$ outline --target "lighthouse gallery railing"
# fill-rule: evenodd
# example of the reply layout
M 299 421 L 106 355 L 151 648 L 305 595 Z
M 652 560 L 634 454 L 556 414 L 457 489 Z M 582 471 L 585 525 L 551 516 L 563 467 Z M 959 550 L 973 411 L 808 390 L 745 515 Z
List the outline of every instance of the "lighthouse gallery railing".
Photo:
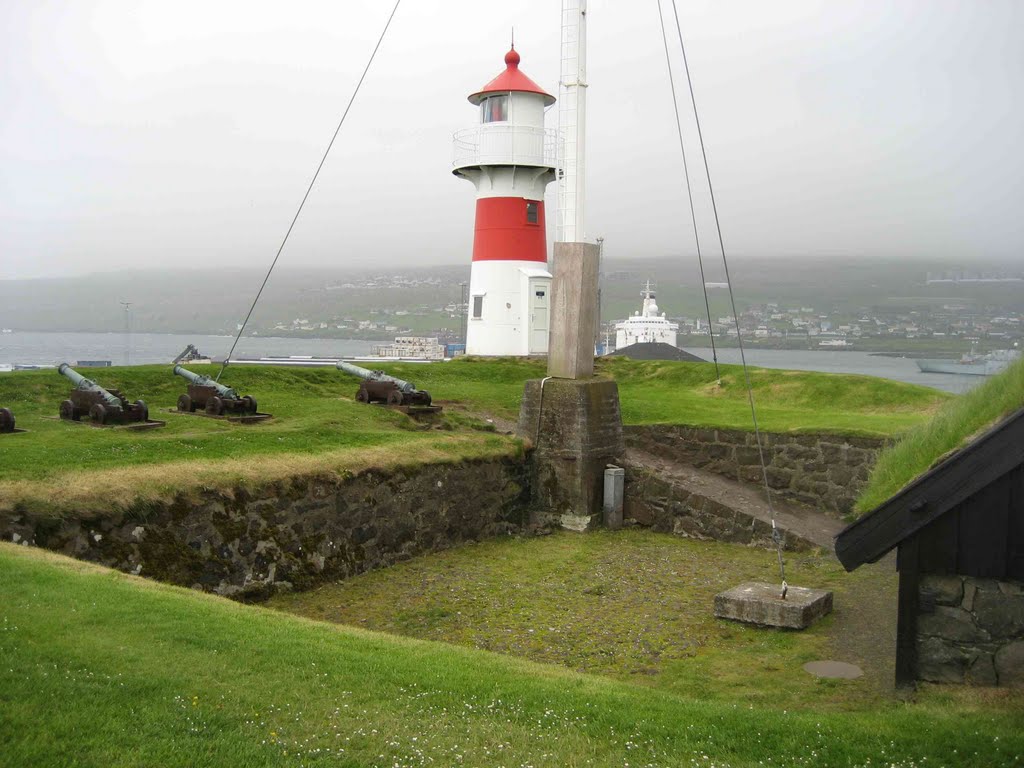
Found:
M 524 126 L 488 124 L 460 130 L 454 134 L 454 152 L 453 167 L 457 168 L 484 165 L 513 165 L 558 167 L 559 155 L 558 130 Z

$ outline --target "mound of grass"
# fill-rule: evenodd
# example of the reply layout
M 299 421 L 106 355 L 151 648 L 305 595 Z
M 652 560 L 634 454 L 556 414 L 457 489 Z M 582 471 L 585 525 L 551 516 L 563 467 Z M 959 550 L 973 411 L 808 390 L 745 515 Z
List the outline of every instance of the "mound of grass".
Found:
M 313 622 L 139 579 L 39 551 L 0 544 L 0 737 L 2 766 L 163 766 L 409 766 L 418 765 L 514 766 L 625 766 L 884 765 L 1012 766 L 1024 756 L 1018 713 L 933 705 L 896 705 L 844 713 L 782 711 L 762 706 L 695 699 L 485 653 Z
M 1024 358 L 977 387 L 947 403 L 932 420 L 905 435 L 895 444 L 881 454 L 872 472 L 868 485 L 855 505 L 855 514 L 864 514 L 876 508 L 929 469 L 948 454 L 966 445 L 970 440 L 1002 419 L 1024 406 Z
M 826 432 L 879 437 L 891 437 L 925 421 L 950 395 L 932 389 L 868 376 L 755 368 L 749 369 L 761 428 L 777 432 Z M 596 374 L 613 377 L 619 385 L 623 422 L 627 424 L 671 424 L 751 430 L 752 425 L 742 367 L 723 364 L 721 384 L 716 383 L 714 364 L 658 361 L 634 361 L 624 358 L 599 358 L 596 364 Z M 386 369 L 404 378 L 410 378 L 439 397 L 465 402 L 508 419 L 517 418 L 524 380 L 545 376 L 545 362 L 537 360 L 464 358 L 444 365 L 389 365 Z
M 223 379 L 240 392 L 257 397 L 261 410 L 275 414 L 275 420 L 248 426 L 170 412 L 186 384 L 166 366 L 111 368 L 88 372 L 105 386 L 121 389 L 129 399 L 144 398 L 154 419 L 167 420 L 167 427 L 155 430 L 100 429 L 57 421 L 58 404 L 67 397 L 71 384 L 52 369 L 0 375 L 0 405 L 12 408 L 20 425 L 31 433 L 0 437 L 0 510 L 17 504 L 82 509 L 91 505 L 124 506 L 137 499 L 160 498 L 181 490 L 270 481 L 287 475 L 355 471 L 382 463 L 428 461 L 514 454 L 521 446 L 514 438 L 485 432 L 490 426 L 459 411 L 516 419 L 525 380 L 545 375 L 545 363 L 538 360 L 470 358 L 434 365 L 392 364 L 385 368 L 431 392 L 448 414 L 425 426 L 391 410 L 355 403 L 358 380 L 332 369 L 231 366 Z M 927 417 L 947 396 L 934 390 L 863 376 L 751 369 L 762 428 L 782 432 L 832 432 L 890 437 Z M 618 359 L 600 359 L 597 373 L 614 377 L 619 384 L 625 424 L 663 423 L 746 429 L 752 428 L 741 369 L 726 365 L 719 385 L 712 365 Z
M 255 395 L 262 411 L 273 413 L 275 419 L 250 426 L 170 412 L 187 384 L 167 366 L 141 366 L 88 372 L 102 385 L 119 389 L 130 399 L 142 398 L 149 404 L 151 418 L 167 421 L 166 427 L 152 430 L 103 429 L 56 420 L 59 405 L 71 389 L 69 382 L 53 370 L 19 372 L 0 376 L 0 403 L 14 410 L 19 426 L 31 431 L 26 434 L 0 436 L 0 508 L 20 506 L 78 510 L 124 506 L 139 499 L 163 498 L 183 490 L 270 482 L 295 474 L 336 474 L 403 462 L 424 462 L 514 454 L 519 448 L 516 440 L 475 430 L 476 423 L 463 417 L 420 424 L 395 411 L 355 403 L 355 381 L 332 369 L 304 369 L 231 366 L 223 379 L 242 393 Z

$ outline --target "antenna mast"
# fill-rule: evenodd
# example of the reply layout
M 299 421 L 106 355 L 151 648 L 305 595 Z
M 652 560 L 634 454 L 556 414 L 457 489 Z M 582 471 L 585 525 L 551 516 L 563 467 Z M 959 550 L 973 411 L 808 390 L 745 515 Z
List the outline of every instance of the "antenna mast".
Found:
M 560 171 L 558 209 L 555 240 L 561 242 L 581 242 L 584 236 L 585 141 L 586 91 L 587 87 L 586 68 L 586 24 L 587 0 L 562 0 L 561 70 L 559 88 L 559 132 L 564 149 Z

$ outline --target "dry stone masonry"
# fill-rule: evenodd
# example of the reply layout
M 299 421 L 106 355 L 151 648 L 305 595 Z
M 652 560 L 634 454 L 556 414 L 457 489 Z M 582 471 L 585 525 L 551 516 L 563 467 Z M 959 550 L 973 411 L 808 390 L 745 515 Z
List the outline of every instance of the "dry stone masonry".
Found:
M 761 436 L 769 486 L 779 495 L 809 506 L 844 514 L 850 511 L 865 485 L 878 454 L 885 444 L 883 440 L 822 434 L 791 435 L 761 432 Z M 689 464 L 745 483 L 762 484 L 763 480 L 754 433 L 739 430 L 711 429 L 669 425 L 624 426 L 624 437 L 628 446 L 677 462 Z
M 92 519 L 47 517 L 21 513 L 0 514 L 0 539 L 36 545 L 135 574 L 244 599 L 260 599 L 279 589 L 306 589 L 322 582 L 341 579 L 458 543 L 521 531 L 527 523 L 527 475 L 523 460 L 494 460 L 366 472 L 341 480 L 295 478 L 251 493 L 237 488 L 232 493 L 208 492 Z
M 917 633 L 918 676 L 926 681 L 1024 687 L 1024 583 L 951 575 L 923 575 L 920 582 Z

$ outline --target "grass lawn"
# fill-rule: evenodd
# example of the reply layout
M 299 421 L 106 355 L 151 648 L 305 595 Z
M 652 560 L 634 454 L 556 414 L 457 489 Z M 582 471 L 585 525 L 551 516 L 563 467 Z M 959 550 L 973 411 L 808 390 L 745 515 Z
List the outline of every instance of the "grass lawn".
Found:
M 254 425 L 240 425 L 202 417 L 168 413 L 187 384 L 167 366 L 140 366 L 87 372 L 103 385 L 120 388 L 129 399 L 146 399 L 152 419 L 167 420 L 166 428 L 142 431 L 97 428 L 53 419 L 71 384 L 54 371 L 30 371 L 0 376 L 0 403 L 13 410 L 20 426 L 30 433 L 0 436 L 0 509 L 18 504 L 56 512 L 73 509 L 80 513 L 167 495 L 191 488 L 260 483 L 299 474 L 351 472 L 403 462 L 437 461 L 513 454 L 520 450 L 515 440 L 480 430 L 487 425 L 453 414 L 425 426 L 389 409 L 360 405 L 352 399 L 357 385 L 334 369 L 231 367 L 223 378 L 242 393 L 256 396 L 261 410 L 275 414 L 274 420 Z
M 891 437 L 925 421 L 952 396 L 930 388 L 860 375 L 750 368 L 759 421 L 764 430 L 780 432 L 833 432 L 853 435 Z M 601 358 L 596 361 L 596 374 L 613 377 L 619 385 L 622 415 L 625 424 L 666 423 L 751 430 L 752 426 L 742 367 L 722 364 L 722 384 L 716 384 L 714 364 L 656 361 L 634 361 L 624 358 Z M 387 369 L 430 390 L 437 397 L 470 403 L 482 410 L 510 419 L 517 419 L 524 380 L 545 376 L 545 363 L 539 360 L 466 358 L 443 365 L 389 365 Z
M 963 446 L 1001 419 L 1024 407 L 1024 358 L 1012 365 L 1000 374 L 992 377 L 979 386 L 945 404 L 932 419 L 906 434 L 894 445 L 882 453 L 873 469 L 868 485 L 856 504 L 855 513 L 864 514 L 874 509 L 928 470 L 949 453 Z
M 0 405 L 11 408 L 27 434 L 0 436 L 0 509 L 20 505 L 57 511 L 123 505 L 150 498 L 162 498 L 183 489 L 256 483 L 297 474 L 336 473 L 395 463 L 510 455 L 521 449 L 517 439 L 481 431 L 488 426 L 464 412 L 516 419 L 524 381 L 545 374 L 542 361 L 465 359 L 442 364 L 386 366 L 389 370 L 430 391 L 446 408 L 446 416 L 425 427 L 396 412 L 353 402 L 358 381 L 333 369 L 230 367 L 223 380 L 243 394 L 251 394 L 275 420 L 248 426 L 170 412 L 186 382 L 171 374 L 170 366 L 146 366 L 86 371 L 102 384 L 148 402 L 152 418 L 167 420 L 166 428 L 147 431 L 94 428 L 55 420 L 59 404 L 67 395 L 71 384 L 51 369 L 0 375 Z M 891 436 L 925 420 L 949 396 L 926 388 L 861 376 L 751 369 L 762 428 L 781 432 L 824 431 Z M 619 381 L 623 418 L 626 424 L 669 423 L 748 429 L 751 422 L 740 368 L 725 365 L 721 386 L 715 382 L 713 365 L 607 359 L 599 361 L 598 371 Z
M 939 698 L 838 712 L 822 708 L 781 709 L 742 699 L 730 701 L 597 677 L 484 652 L 319 623 L 139 579 L 37 550 L 1 544 L 0 553 L 0 763 L 4 766 L 352 766 L 764 766 L 1014 766 L 1024 758 L 1021 712 L 1001 702 L 964 707 Z
M 822 553 L 785 556 L 789 583 L 834 591 L 835 612 L 804 632 L 766 630 L 714 618 L 712 609 L 714 594 L 746 581 L 778 581 L 774 552 L 737 545 L 696 541 L 635 529 L 616 533 L 602 532 L 581 535 L 564 532 L 541 538 L 495 540 L 429 555 L 307 592 L 274 596 L 268 606 L 307 617 L 501 653 L 598 674 L 689 697 L 731 704 L 750 704 L 792 711 L 839 711 L 892 706 L 897 576 L 891 563 L 882 563 L 848 575 L 834 558 Z M 801 669 L 804 663 L 830 658 L 858 664 L 866 674 L 855 680 L 820 680 Z M 961 705 L 970 706 L 976 695 L 961 688 L 931 688 L 922 693 L 922 701 L 961 696 Z M 1024 716 L 1024 693 L 999 692 L 997 696 Z

